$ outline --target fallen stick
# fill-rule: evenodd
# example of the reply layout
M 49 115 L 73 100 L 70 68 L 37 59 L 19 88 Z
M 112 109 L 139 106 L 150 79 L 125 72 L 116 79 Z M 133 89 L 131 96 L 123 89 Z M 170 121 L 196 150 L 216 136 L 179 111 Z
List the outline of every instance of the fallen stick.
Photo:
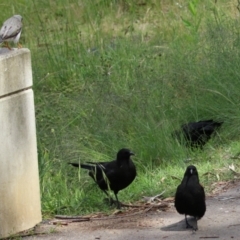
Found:
M 164 202 L 159 204 L 154 204 L 138 205 L 130 205 L 122 203 L 121 202 L 121 206 L 125 207 L 140 208 L 148 208 L 150 206 L 154 208 L 166 208 L 170 205 L 168 203 Z
M 204 239 L 213 238 L 215 239 L 220 237 L 218 236 L 207 236 L 203 237 L 200 237 L 200 239 Z
M 75 222 L 90 221 L 105 220 L 118 219 L 122 218 L 129 217 L 140 214 L 145 213 L 149 211 L 154 207 L 152 206 L 150 206 L 150 207 L 141 211 L 136 212 L 132 214 L 126 214 L 119 216 L 110 216 L 97 218 L 97 217 L 90 218 L 86 218 L 79 216 L 71 216 L 57 215 L 55 216 L 57 219 L 68 220 L 70 221 L 63 221 L 69 223 Z M 57 220 L 56 222 L 52 222 L 56 224 Z M 60 223 L 61 223 L 61 221 L 57 221 Z

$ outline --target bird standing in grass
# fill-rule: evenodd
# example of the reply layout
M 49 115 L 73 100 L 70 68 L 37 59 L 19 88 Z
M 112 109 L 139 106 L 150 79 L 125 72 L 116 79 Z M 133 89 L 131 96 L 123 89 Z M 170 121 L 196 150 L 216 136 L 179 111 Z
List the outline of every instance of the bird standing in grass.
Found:
M 128 149 L 124 148 L 119 150 L 117 154 L 117 159 L 113 161 L 109 162 L 89 162 L 80 164 L 78 163 L 68 163 L 75 167 L 80 167 L 89 170 L 89 174 L 94 180 L 98 185 L 101 190 L 109 197 L 107 190 L 111 189 L 114 193 L 116 198 L 117 203 L 117 207 L 120 208 L 121 206 L 117 196 L 118 192 L 123 189 L 127 187 L 132 183 L 136 176 L 136 170 L 135 166 L 130 157 L 135 154 Z
M 204 215 L 206 210 L 205 195 L 204 189 L 199 182 L 198 172 L 195 166 L 191 165 L 189 166 L 188 166 L 185 172 L 183 179 L 181 183 L 177 188 L 177 190 L 175 196 L 175 207 L 179 214 L 185 214 L 186 227 L 188 228 L 192 228 L 195 230 L 199 229 L 197 227 L 195 228 L 189 224 L 187 219 L 187 215 L 192 216 L 197 220 L 201 219 Z
M 211 120 L 203 120 L 205 121 L 192 122 L 182 125 L 180 131 L 175 131 L 174 134 L 179 139 L 181 139 L 181 134 L 183 134 L 183 136 L 187 143 L 187 146 L 195 147 L 199 147 L 202 148 L 207 142 L 211 137 L 212 134 L 219 128 L 220 128 L 223 123 L 224 122 L 218 122 Z
M 15 15 L 5 21 L 0 31 L 0 43 L 4 42 L 6 47 L 10 50 L 11 50 L 10 46 L 9 46 L 8 42 L 12 41 L 16 44 L 18 43 L 18 49 L 19 48 L 23 47 L 18 42 L 19 42 L 20 37 L 22 29 L 22 16 L 18 15 Z

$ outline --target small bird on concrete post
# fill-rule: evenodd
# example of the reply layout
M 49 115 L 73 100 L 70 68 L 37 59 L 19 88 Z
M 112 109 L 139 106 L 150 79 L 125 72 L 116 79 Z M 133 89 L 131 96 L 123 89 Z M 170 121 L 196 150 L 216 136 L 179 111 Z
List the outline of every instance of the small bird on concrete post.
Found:
M 22 47 L 20 43 L 18 43 L 19 41 L 22 30 L 22 16 L 18 15 L 15 15 L 5 21 L 2 26 L 0 32 L 0 43 L 4 42 L 6 47 L 10 50 L 11 50 L 11 48 L 8 43 L 8 42 L 12 41 L 16 44 L 18 44 L 18 48 L 20 48 Z

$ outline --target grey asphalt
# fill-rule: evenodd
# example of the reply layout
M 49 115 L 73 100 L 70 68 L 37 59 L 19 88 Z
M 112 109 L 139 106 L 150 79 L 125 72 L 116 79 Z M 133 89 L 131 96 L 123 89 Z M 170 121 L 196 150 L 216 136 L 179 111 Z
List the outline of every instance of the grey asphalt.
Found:
M 194 232 L 190 229 L 186 229 L 185 224 L 184 216 L 178 214 L 173 206 L 166 212 L 154 211 L 129 217 L 125 217 L 121 219 L 101 220 L 78 223 L 72 223 L 67 226 L 60 226 L 55 228 L 53 232 L 45 235 L 28 237 L 24 238 L 28 240 L 32 239 L 41 240 L 63 240 L 67 239 L 72 240 L 78 239 L 91 240 L 118 240 L 167 239 L 179 240 L 184 239 L 219 239 L 223 240 L 236 239 L 240 239 L 240 184 L 239 182 L 233 186 L 233 187 L 222 193 L 213 197 L 208 197 L 206 202 L 207 204 L 207 210 L 205 215 L 202 219 L 198 221 L 198 231 Z

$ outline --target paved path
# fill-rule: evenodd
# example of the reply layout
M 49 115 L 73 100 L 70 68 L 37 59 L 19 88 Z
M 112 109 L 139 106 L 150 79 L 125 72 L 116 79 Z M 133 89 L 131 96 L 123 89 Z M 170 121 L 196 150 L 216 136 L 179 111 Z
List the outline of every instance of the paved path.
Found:
M 240 239 L 240 183 L 238 183 L 225 192 L 224 192 L 214 197 L 207 198 L 207 210 L 205 215 L 198 223 L 199 230 L 196 232 L 185 228 L 184 216 L 178 214 L 173 206 L 166 212 L 159 212 L 155 211 L 138 215 L 126 217 L 119 219 L 106 220 L 77 223 L 72 223 L 67 226 L 56 227 L 55 232 L 45 235 L 39 236 L 35 236 L 24 238 L 24 240 L 42 240 L 73 240 L 77 239 L 92 240 L 137 240 L 168 239 L 177 240 L 200 239 L 222 239 L 220 240 Z

